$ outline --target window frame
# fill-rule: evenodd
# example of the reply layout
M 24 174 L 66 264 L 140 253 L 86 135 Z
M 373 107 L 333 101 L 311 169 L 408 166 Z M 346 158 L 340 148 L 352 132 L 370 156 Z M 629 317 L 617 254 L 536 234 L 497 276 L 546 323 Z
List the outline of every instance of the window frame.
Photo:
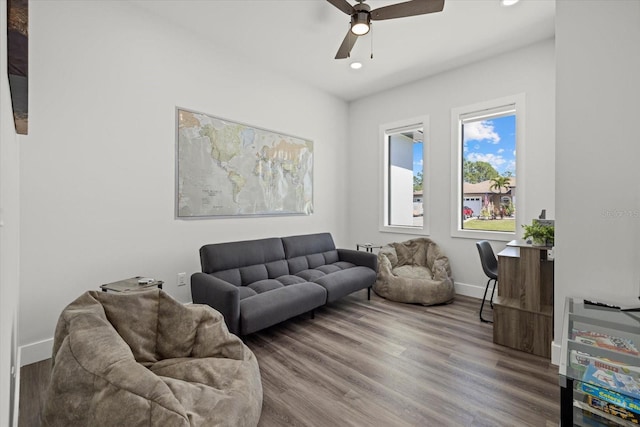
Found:
M 524 93 L 521 93 L 460 107 L 452 108 L 451 113 L 451 232 L 452 238 L 463 238 L 481 240 L 510 241 L 516 239 L 521 228 L 526 201 L 525 169 L 524 164 L 526 150 L 525 137 L 525 125 L 526 113 L 525 104 L 526 98 Z M 515 109 L 516 131 L 516 168 L 517 192 L 518 196 L 515 231 L 513 232 L 471 230 L 462 229 L 462 224 L 463 176 L 463 151 L 461 129 L 463 120 L 468 121 L 469 117 L 481 117 L 483 112 L 495 117 L 495 111 L 510 108 Z
M 427 175 L 431 170 L 431 158 L 430 154 L 431 150 L 429 116 L 425 115 L 380 125 L 379 130 L 381 169 L 380 193 L 379 206 L 379 232 L 386 232 L 430 236 L 430 221 L 431 217 L 430 190 L 431 177 Z M 389 223 L 389 197 L 390 193 L 389 188 L 389 156 L 388 135 L 418 128 L 422 128 L 423 136 L 423 144 L 422 148 L 423 160 L 422 170 L 423 178 L 423 194 L 422 198 L 423 208 L 423 227 L 391 225 Z

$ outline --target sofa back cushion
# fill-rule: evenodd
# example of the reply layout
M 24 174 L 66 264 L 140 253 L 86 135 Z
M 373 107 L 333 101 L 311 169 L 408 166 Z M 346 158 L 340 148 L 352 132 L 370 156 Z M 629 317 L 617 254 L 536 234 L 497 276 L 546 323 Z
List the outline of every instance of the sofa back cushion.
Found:
M 249 284 L 259 280 L 263 280 L 289 274 L 288 265 L 285 259 L 285 253 L 281 239 L 277 238 L 262 239 L 203 245 L 200 250 L 200 255 L 202 271 L 238 286 Z
M 221 243 L 204 245 L 200 249 L 200 255 L 202 270 L 205 273 L 212 273 L 219 271 L 250 266 L 258 264 L 264 264 L 285 259 L 285 254 L 281 239 L 277 238 L 268 238 L 263 239 Z
M 295 274 L 303 270 L 316 268 L 323 265 L 335 263 L 339 261 L 338 253 L 330 233 L 319 233 L 313 234 L 284 237 L 282 239 L 285 253 L 289 266 L 290 274 Z
M 332 251 L 336 249 L 334 242 L 330 233 L 319 233 L 315 234 L 310 234 L 284 237 L 281 239 L 284 247 L 284 251 L 287 259 L 289 259 L 310 254 L 314 254 Z

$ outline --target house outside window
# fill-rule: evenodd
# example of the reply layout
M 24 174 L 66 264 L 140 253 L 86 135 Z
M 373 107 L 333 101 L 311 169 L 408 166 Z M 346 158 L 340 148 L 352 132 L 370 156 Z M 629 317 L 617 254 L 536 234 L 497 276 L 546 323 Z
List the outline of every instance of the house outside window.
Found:
M 518 212 L 522 207 L 523 198 L 517 192 L 521 160 L 517 154 L 523 153 L 524 135 L 524 94 L 452 109 L 452 195 L 452 235 L 456 237 L 483 238 L 499 240 L 512 240 L 519 226 Z
M 427 159 L 428 143 L 425 139 L 426 131 L 426 118 L 422 118 L 380 126 L 382 146 L 382 167 L 383 173 L 380 230 L 416 234 L 428 234 L 428 217 L 427 213 L 428 197 L 427 169 L 424 163 Z

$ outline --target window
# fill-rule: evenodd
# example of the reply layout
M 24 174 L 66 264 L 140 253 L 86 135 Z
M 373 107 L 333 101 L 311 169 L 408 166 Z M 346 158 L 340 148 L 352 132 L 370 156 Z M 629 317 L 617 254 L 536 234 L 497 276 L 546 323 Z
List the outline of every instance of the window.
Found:
M 426 206 L 428 199 L 425 168 L 426 150 L 427 145 L 424 140 L 426 119 L 403 122 L 381 126 L 381 131 L 383 151 L 383 193 L 381 221 L 380 231 L 403 232 L 417 234 L 427 234 L 427 221 L 425 220 Z
M 518 180 L 518 153 L 523 152 L 524 104 L 524 94 L 451 110 L 452 112 L 452 170 L 455 175 L 452 180 L 453 208 L 452 235 L 460 237 L 489 238 L 500 240 L 509 240 L 513 238 L 519 223 L 517 216 L 518 210 L 522 208 L 522 195 L 517 188 L 522 187 L 522 179 Z

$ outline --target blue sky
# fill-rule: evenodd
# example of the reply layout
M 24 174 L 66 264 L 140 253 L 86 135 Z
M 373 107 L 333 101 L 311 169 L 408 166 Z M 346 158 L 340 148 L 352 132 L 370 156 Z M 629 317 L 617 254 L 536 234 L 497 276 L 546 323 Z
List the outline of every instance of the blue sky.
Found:
M 423 143 L 414 143 L 413 146 L 413 176 L 417 176 L 418 173 L 423 171 Z
M 465 133 L 464 138 L 463 155 L 465 159 L 472 161 L 485 161 L 490 164 L 502 175 L 509 171 L 516 176 L 515 139 L 515 115 L 468 123 L 464 127 Z M 422 171 L 422 144 L 416 142 L 413 146 L 414 170 L 414 175 Z
M 485 161 L 491 164 L 501 175 L 510 170 L 515 177 L 516 173 L 515 152 L 516 148 L 515 141 L 515 115 L 468 123 L 464 124 L 464 136 L 463 155 L 466 160 L 473 161 Z

